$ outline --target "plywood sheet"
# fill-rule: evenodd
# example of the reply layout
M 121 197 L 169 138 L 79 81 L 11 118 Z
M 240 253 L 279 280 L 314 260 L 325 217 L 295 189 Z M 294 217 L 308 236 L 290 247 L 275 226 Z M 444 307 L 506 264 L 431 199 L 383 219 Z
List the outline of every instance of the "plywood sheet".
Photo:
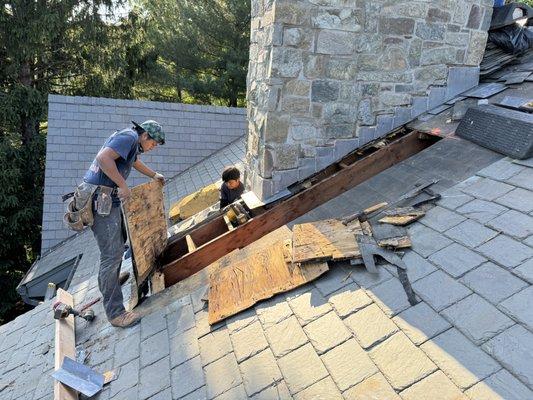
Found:
M 162 185 L 156 180 L 134 187 L 131 191 L 131 196 L 125 203 L 123 208 L 127 224 L 128 232 L 129 237 L 137 272 L 139 286 L 147 279 L 155 267 L 155 258 L 165 249 L 167 242 L 167 228 L 164 209 Z
M 332 260 L 342 260 L 360 257 L 360 253 L 356 242 L 354 232 L 360 229 L 359 223 L 354 221 L 345 227 L 340 220 L 330 219 L 295 225 L 293 229 L 293 262 L 300 262 Z
M 278 293 L 284 292 L 305 284 L 317 278 L 328 270 L 327 263 L 321 262 L 302 265 L 286 262 L 292 246 L 291 241 L 277 241 L 272 245 L 224 268 L 219 268 L 212 272 L 210 276 L 209 303 L 209 323 L 213 324 L 252 306 L 260 300 L 267 299 Z

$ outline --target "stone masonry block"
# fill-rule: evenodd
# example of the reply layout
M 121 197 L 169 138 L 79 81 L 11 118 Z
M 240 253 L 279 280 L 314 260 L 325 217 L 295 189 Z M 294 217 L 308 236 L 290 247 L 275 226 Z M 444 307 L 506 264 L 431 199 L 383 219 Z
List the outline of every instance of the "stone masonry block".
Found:
M 461 282 L 492 303 L 497 304 L 503 300 L 518 292 L 522 289 L 527 286 L 527 283 L 501 267 L 488 261 L 476 269 L 468 273 L 460 279 Z
M 514 322 L 488 302 L 475 293 L 442 311 L 442 315 L 448 319 L 452 324 L 477 345 L 481 344 L 514 324 Z
M 456 282 L 453 278 L 441 271 L 437 271 L 419 280 L 412 285 L 415 292 L 418 295 L 434 309 L 440 311 L 458 301 L 469 295 L 471 291 L 460 283 Z
M 231 337 L 236 358 L 239 363 L 260 352 L 269 346 L 264 335 L 260 322 L 258 321 L 232 334 Z
M 455 329 L 453 328 L 445 332 L 421 345 L 420 347 L 455 384 L 462 390 L 466 389 L 489 376 L 500 369 L 499 364 Z
M 295 316 L 292 316 L 266 328 L 265 329 L 265 333 L 272 350 L 276 357 L 281 357 L 308 342 L 308 339 Z
M 361 310 L 345 319 L 344 322 L 348 328 L 350 328 L 357 340 L 364 349 L 369 348 L 382 341 L 398 331 L 397 327 L 383 312 L 377 305 L 371 303 L 371 305 Z
M 445 400 L 468 400 L 463 394 L 450 380 L 442 371 L 438 371 L 416 383 L 402 392 L 401 395 L 404 400 L 438 399 Z
M 469 219 L 459 224 L 445 232 L 445 235 L 457 242 L 458 242 L 470 248 L 474 248 L 486 242 L 495 237 L 499 233 L 482 225 L 475 221 Z
M 386 378 L 396 390 L 401 390 L 427 376 L 437 369 L 431 360 L 407 338 L 404 334 L 400 332 L 394 335 L 370 351 L 371 358 L 374 361 Z
M 533 286 L 530 286 L 525 289 L 515 294 L 500 304 L 501 309 L 516 320 L 520 322 L 529 329 L 533 331 L 533 315 L 532 311 L 533 303 Z
M 467 272 L 478 266 L 487 260 L 483 257 L 469 249 L 457 243 L 452 243 L 452 244 L 437 252 L 430 256 L 429 260 L 433 263 L 438 266 L 449 274 L 456 278 L 463 275 Z
M 533 250 L 532 248 L 521 243 L 502 234 L 500 234 L 493 239 L 477 248 L 477 250 L 490 259 L 502 265 L 507 268 L 513 268 L 519 265 L 526 260 L 533 257 Z
M 366 378 L 375 374 L 378 370 L 365 351 L 358 345 L 353 338 L 331 350 L 322 356 L 322 360 L 330 373 L 338 388 L 343 391 L 361 382 Z
M 310 344 L 308 344 L 278 359 L 278 364 L 284 377 L 291 394 L 295 394 L 305 389 L 320 380 L 326 377 L 328 373 L 322 362 Z
M 324 353 L 330 349 L 349 339 L 351 334 L 338 316 L 333 312 L 329 312 L 329 313 L 308 324 L 304 328 L 304 330 L 318 354 Z
M 452 326 L 437 313 L 430 308 L 426 303 L 420 301 L 420 303 L 404 311 L 393 318 L 393 320 L 414 344 L 419 345 L 441 333 Z

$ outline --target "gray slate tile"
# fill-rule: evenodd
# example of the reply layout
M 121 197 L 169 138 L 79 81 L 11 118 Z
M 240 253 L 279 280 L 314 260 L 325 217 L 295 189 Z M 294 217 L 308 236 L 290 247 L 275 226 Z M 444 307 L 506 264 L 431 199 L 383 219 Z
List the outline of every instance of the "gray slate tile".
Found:
M 172 386 L 172 394 L 174 399 L 178 399 L 195 392 L 205 385 L 205 380 L 200 357 L 197 356 L 171 370 Z
M 436 203 L 440 206 L 452 210 L 454 210 L 463 205 L 474 199 L 475 198 L 464 193 L 460 190 L 454 187 L 449 189 L 445 191 L 441 194 L 441 199 Z
M 328 296 L 328 295 L 353 282 L 350 277 L 346 278 L 349 272 L 339 266 L 331 267 L 329 271 L 318 279 L 313 282 L 317 288 L 323 296 Z
M 405 254 L 402 259 L 406 265 L 407 269 L 407 274 L 410 282 L 412 283 L 428 275 L 433 272 L 437 269 L 434 265 L 425 259 L 417 253 L 409 249 L 407 249 Z M 397 267 L 390 265 L 386 265 L 387 270 L 397 277 L 398 275 L 397 271 Z
M 507 182 L 513 185 L 521 187 L 528 190 L 533 190 L 533 168 L 524 167 L 522 171 L 514 176 L 507 180 Z
M 321 357 L 338 388 L 343 391 L 361 382 L 366 378 L 375 374 L 378 370 L 367 354 L 357 343 L 354 339 L 351 339 L 336 347 Z
M 487 342 L 482 346 L 484 350 L 496 359 L 510 372 L 531 389 L 533 388 L 533 364 L 531 361 L 533 358 L 533 334 L 521 326 L 517 324 Z
M 521 264 L 521 263 L 529 258 L 533 257 L 533 249 L 507 236 L 501 234 L 488 242 L 478 247 L 477 250 L 487 257 L 500 264 L 508 268 L 513 268 Z
M 328 372 L 319 357 L 316 353 L 311 344 L 308 344 L 278 359 L 278 364 L 284 377 L 291 394 L 295 394 L 303 390 L 329 375 Z
M 466 193 L 471 195 L 477 198 L 492 201 L 510 191 L 514 188 L 511 185 L 491 179 L 487 178 L 483 178 L 475 183 L 463 189 L 462 190 Z
M 465 217 L 461 215 L 440 206 L 437 206 L 426 212 L 426 215 L 419 221 L 429 227 L 439 232 L 443 232 L 465 220 Z
M 278 358 L 283 356 L 307 343 L 308 339 L 295 316 L 290 317 L 270 326 L 265 329 L 265 334 L 273 352 Z
M 529 260 L 520 265 L 513 270 L 513 272 L 531 284 L 533 284 L 533 258 Z
M 267 349 L 239 364 L 239 366 L 242 373 L 244 386 L 248 396 L 258 393 L 274 383 L 281 381 L 282 377 L 280 370 L 270 349 Z
M 211 399 L 229 390 L 242 384 L 242 379 L 233 353 L 231 353 L 204 367 L 208 398 Z
M 501 309 L 513 318 L 525 325 L 528 329 L 533 330 L 533 286 L 530 286 L 525 289 L 515 294 L 501 303 L 500 304 Z
M 488 222 L 487 225 L 510 236 L 521 239 L 524 239 L 533 233 L 533 217 L 523 213 L 514 210 L 510 210 Z
M 503 213 L 509 209 L 505 207 L 490 201 L 476 199 L 456 209 L 456 211 L 460 213 L 466 217 L 473 219 L 481 223 L 486 223 L 486 222 L 495 218 L 499 215 Z
M 513 163 L 512 160 L 513 159 L 505 158 L 499 161 L 498 161 L 479 171 L 478 175 L 490 178 L 497 180 L 503 181 L 508 179 L 522 171 L 522 167 Z
M 411 238 L 412 244 L 412 249 L 424 257 L 428 257 L 435 252 L 447 246 L 453 242 L 434 230 L 429 228 L 424 225 L 419 223 L 416 223 L 408 227 L 408 232 Z
M 377 373 L 351 388 L 343 393 L 346 400 L 401 400 L 394 390 L 381 373 Z
M 318 354 L 322 354 L 334 347 L 349 339 L 351 334 L 336 313 L 332 311 L 327 314 L 308 324 L 303 328 L 313 346 L 316 350 Z
M 349 284 L 336 292 L 329 295 L 328 300 L 333 307 L 336 313 L 342 318 L 343 318 L 369 305 L 372 301 L 363 289 L 354 283 Z
M 474 248 L 486 242 L 496 236 L 499 232 L 492 230 L 473 220 L 468 219 L 445 232 L 445 235 L 453 240 L 470 248 Z
M 307 291 L 296 297 L 289 300 L 289 304 L 292 310 L 302 325 L 309 323 L 332 310 L 331 306 L 317 289 L 313 289 Z
M 169 355 L 169 339 L 167 330 L 166 329 L 156 334 L 149 337 L 142 342 L 141 343 L 141 367 L 144 367 L 153 363 Z
M 527 286 L 528 284 L 503 268 L 491 262 L 487 262 L 474 270 L 468 273 L 459 280 L 461 282 L 480 295 L 492 303 L 496 304 L 512 295 Z
M 242 329 L 231 334 L 231 340 L 236 358 L 239 363 L 260 352 L 269 346 L 268 345 L 259 320 L 256 322 Z
M 200 352 L 203 366 L 213 362 L 228 354 L 233 350 L 227 329 L 221 329 L 216 331 L 215 331 L 208 334 L 199 339 Z
M 458 277 L 478 266 L 488 260 L 471 250 L 457 243 L 454 243 L 449 246 L 433 254 L 429 259 L 430 261 L 454 277 Z
M 393 318 L 393 320 L 415 345 L 419 345 L 441 333 L 451 327 L 450 323 L 443 318 L 424 302 L 420 302 L 420 303 L 404 311 Z
M 503 369 L 473 386 L 465 392 L 471 400 L 496 400 L 500 399 L 511 400 L 520 400 L 533 398 L 533 392 L 507 371 Z
M 396 326 L 383 312 L 377 305 L 371 303 L 371 305 L 350 316 L 344 320 L 345 325 L 352 331 L 359 344 L 365 349 L 369 348 L 391 336 L 393 334 L 399 330 Z
M 533 211 L 533 191 L 527 190 L 521 188 L 517 188 L 494 200 L 498 203 L 510 208 L 527 213 Z
M 168 387 L 170 387 L 170 378 L 169 357 L 166 357 L 146 367 L 141 369 L 139 373 L 140 377 L 139 388 L 139 399 L 144 400 L 162 391 Z
M 411 306 L 409 302 L 403 286 L 397 278 L 393 278 L 374 287 L 367 290 L 367 293 L 384 312 L 388 317 L 392 317 L 397 314 L 410 307 Z
M 295 400 L 321 399 L 325 398 L 333 400 L 344 400 L 343 396 L 333 381 L 331 377 L 327 377 L 323 379 L 304 390 L 295 395 Z
M 463 394 L 442 371 L 436 371 L 436 372 L 421 380 L 405 390 L 401 392 L 402 399 L 407 400 L 434 399 L 451 400 L 466 400 L 466 398 Z
M 514 322 L 488 302 L 476 294 L 470 296 L 447 308 L 441 312 L 452 324 L 477 345 L 481 344 L 514 324 Z
M 463 285 L 457 282 L 447 274 L 441 271 L 437 271 L 414 283 L 412 286 L 416 294 L 429 304 L 435 311 L 440 311 L 445 308 L 467 296 L 472 293 L 469 289 Z
M 194 328 L 180 334 L 171 337 L 169 342 L 170 350 L 170 358 L 171 368 L 173 368 L 192 358 L 199 356 L 200 352 L 196 329 Z
M 353 266 L 351 278 L 360 286 L 363 288 L 370 288 L 392 278 L 392 276 L 386 269 L 379 266 L 377 268 L 379 273 L 375 274 L 370 273 L 362 266 Z
M 499 370 L 500 366 L 498 363 L 471 342 L 456 329 L 453 328 L 424 343 L 420 347 L 430 358 L 459 388 L 463 390 L 468 388 Z

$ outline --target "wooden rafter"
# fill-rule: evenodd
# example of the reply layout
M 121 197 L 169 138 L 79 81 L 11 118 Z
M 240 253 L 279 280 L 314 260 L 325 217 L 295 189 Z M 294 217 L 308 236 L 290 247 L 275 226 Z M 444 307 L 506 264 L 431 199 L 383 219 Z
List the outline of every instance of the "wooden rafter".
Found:
M 428 147 L 432 143 L 420 138 L 418 132 L 413 131 L 401 137 L 394 140 L 383 146 L 377 146 L 368 154 L 360 156 L 356 153 L 347 157 L 341 161 L 342 165 L 338 164 L 327 168 L 316 176 L 306 188 L 292 196 L 276 204 L 261 214 L 251 219 L 234 230 L 226 232 L 215 238 L 199 246 L 193 251 L 169 262 L 168 254 L 172 254 L 172 249 L 168 249 L 163 269 L 166 287 L 176 283 L 199 271 L 235 249 L 241 248 L 257 240 L 266 234 L 280 227 L 374 176 L 388 168 Z M 202 230 L 210 229 L 208 225 L 198 228 Z M 195 236 L 194 232 L 190 232 L 191 236 Z

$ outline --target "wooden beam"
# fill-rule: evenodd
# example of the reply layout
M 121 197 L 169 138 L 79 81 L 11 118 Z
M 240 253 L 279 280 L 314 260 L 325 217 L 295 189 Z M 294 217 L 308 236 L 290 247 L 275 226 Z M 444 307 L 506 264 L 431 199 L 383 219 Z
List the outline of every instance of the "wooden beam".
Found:
M 232 231 L 234 228 L 231 222 L 227 216 L 225 215 L 224 214 L 223 218 L 228 228 L 228 231 Z
M 75 325 L 74 316 L 71 315 L 66 318 L 60 319 L 55 321 L 55 370 L 60 369 L 64 358 L 66 356 L 74 360 L 76 359 L 75 342 Z M 78 400 L 78 393 L 73 389 L 56 380 L 54 382 L 54 400 Z M 73 307 L 73 298 L 71 294 L 60 288 L 57 291 L 56 302 L 60 302 L 72 307 Z
M 222 235 L 199 247 L 194 251 L 167 264 L 163 268 L 166 287 L 172 285 L 199 271 L 233 250 L 244 247 L 265 235 L 361 183 L 403 160 L 421 151 L 431 144 L 426 141 L 421 141 L 418 136 L 418 132 L 414 131 L 403 136 L 359 159 L 344 169 L 328 167 L 333 173 L 304 190 L 277 204 L 268 210 L 235 229 Z

